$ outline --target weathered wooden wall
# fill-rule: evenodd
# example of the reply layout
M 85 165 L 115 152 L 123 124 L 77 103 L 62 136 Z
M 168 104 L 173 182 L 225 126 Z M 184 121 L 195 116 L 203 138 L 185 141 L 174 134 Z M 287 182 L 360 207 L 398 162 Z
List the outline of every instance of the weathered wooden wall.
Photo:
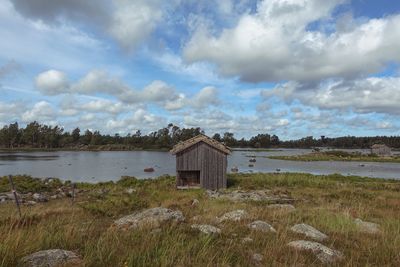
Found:
M 205 143 L 201 142 L 192 146 L 187 149 L 176 154 L 177 185 L 182 186 L 178 171 L 200 170 L 200 183 L 201 187 L 212 190 L 218 190 L 216 189 L 226 188 L 227 182 L 226 174 L 227 162 L 227 155 L 212 147 Z

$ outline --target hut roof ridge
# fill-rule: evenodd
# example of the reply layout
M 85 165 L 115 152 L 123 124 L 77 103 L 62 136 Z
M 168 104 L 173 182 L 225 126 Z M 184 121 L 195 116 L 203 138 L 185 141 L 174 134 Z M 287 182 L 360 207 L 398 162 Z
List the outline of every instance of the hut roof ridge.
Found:
M 170 151 L 170 153 L 175 155 L 176 154 L 200 142 L 203 142 L 226 154 L 230 154 L 231 153 L 231 149 L 227 146 L 222 143 L 215 140 L 203 134 L 200 134 L 196 136 L 189 139 L 185 141 L 182 141 L 175 145 Z

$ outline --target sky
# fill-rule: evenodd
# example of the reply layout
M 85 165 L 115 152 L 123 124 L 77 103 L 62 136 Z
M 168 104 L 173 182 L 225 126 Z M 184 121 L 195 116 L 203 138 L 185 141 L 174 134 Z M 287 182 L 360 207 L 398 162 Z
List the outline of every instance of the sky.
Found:
M 232 132 L 239 138 L 264 133 L 275 134 L 285 140 L 311 136 L 315 137 L 396 135 L 400 133 L 400 1 L 386 0 L 213 0 L 105 0 L 91 1 L 69 0 L 1 0 L 0 8 L 0 127 L 16 121 L 22 126 L 35 120 L 50 125 L 60 125 L 69 131 L 76 127 L 123 135 L 141 130 L 144 134 L 172 123 L 181 127 L 201 127 L 207 134 Z

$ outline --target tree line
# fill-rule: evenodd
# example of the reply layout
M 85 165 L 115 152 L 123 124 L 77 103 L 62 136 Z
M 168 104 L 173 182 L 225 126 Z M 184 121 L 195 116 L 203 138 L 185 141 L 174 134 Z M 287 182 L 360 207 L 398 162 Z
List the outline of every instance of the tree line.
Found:
M 59 126 L 53 126 L 42 124 L 35 121 L 26 125 L 26 127 L 20 127 L 17 122 L 6 125 L 0 130 L 0 147 L 9 149 L 28 148 L 53 149 L 80 149 L 102 147 L 112 149 L 168 149 L 180 142 L 186 140 L 204 132 L 201 128 L 181 128 L 172 124 L 148 134 L 144 134 L 139 130 L 134 133 L 130 133 L 124 136 L 118 134 L 110 135 L 87 129 L 83 131 L 77 127 L 70 132 L 65 130 Z M 228 147 L 273 148 L 279 147 L 288 148 L 303 148 L 322 147 L 345 148 L 370 148 L 372 144 L 382 143 L 394 148 L 400 148 L 400 136 L 387 136 L 361 137 L 349 136 L 333 138 L 322 136 L 318 139 L 311 136 L 295 140 L 283 141 L 276 135 L 272 135 L 265 133 L 254 136 L 248 139 L 242 138 L 237 140 L 232 132 L 226 132 L 222 134 L 216 133 L 211 137 L 216 140 L 225 143 Z

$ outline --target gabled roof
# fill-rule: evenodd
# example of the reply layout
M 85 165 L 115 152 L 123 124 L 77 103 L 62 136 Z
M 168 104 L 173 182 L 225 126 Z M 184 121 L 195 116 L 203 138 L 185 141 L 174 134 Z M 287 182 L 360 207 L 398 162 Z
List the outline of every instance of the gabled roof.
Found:
M 220 151 L 226 154 L 230 154 L 231 152 L 230 148 L 219 142 L 205 135 L 201 134 L 185 141 L 181 142 L 174 146 L 172 150 L 170 150 L 170 153 L 174 155 L 196 144 L 200 142 L 203 142 Z

